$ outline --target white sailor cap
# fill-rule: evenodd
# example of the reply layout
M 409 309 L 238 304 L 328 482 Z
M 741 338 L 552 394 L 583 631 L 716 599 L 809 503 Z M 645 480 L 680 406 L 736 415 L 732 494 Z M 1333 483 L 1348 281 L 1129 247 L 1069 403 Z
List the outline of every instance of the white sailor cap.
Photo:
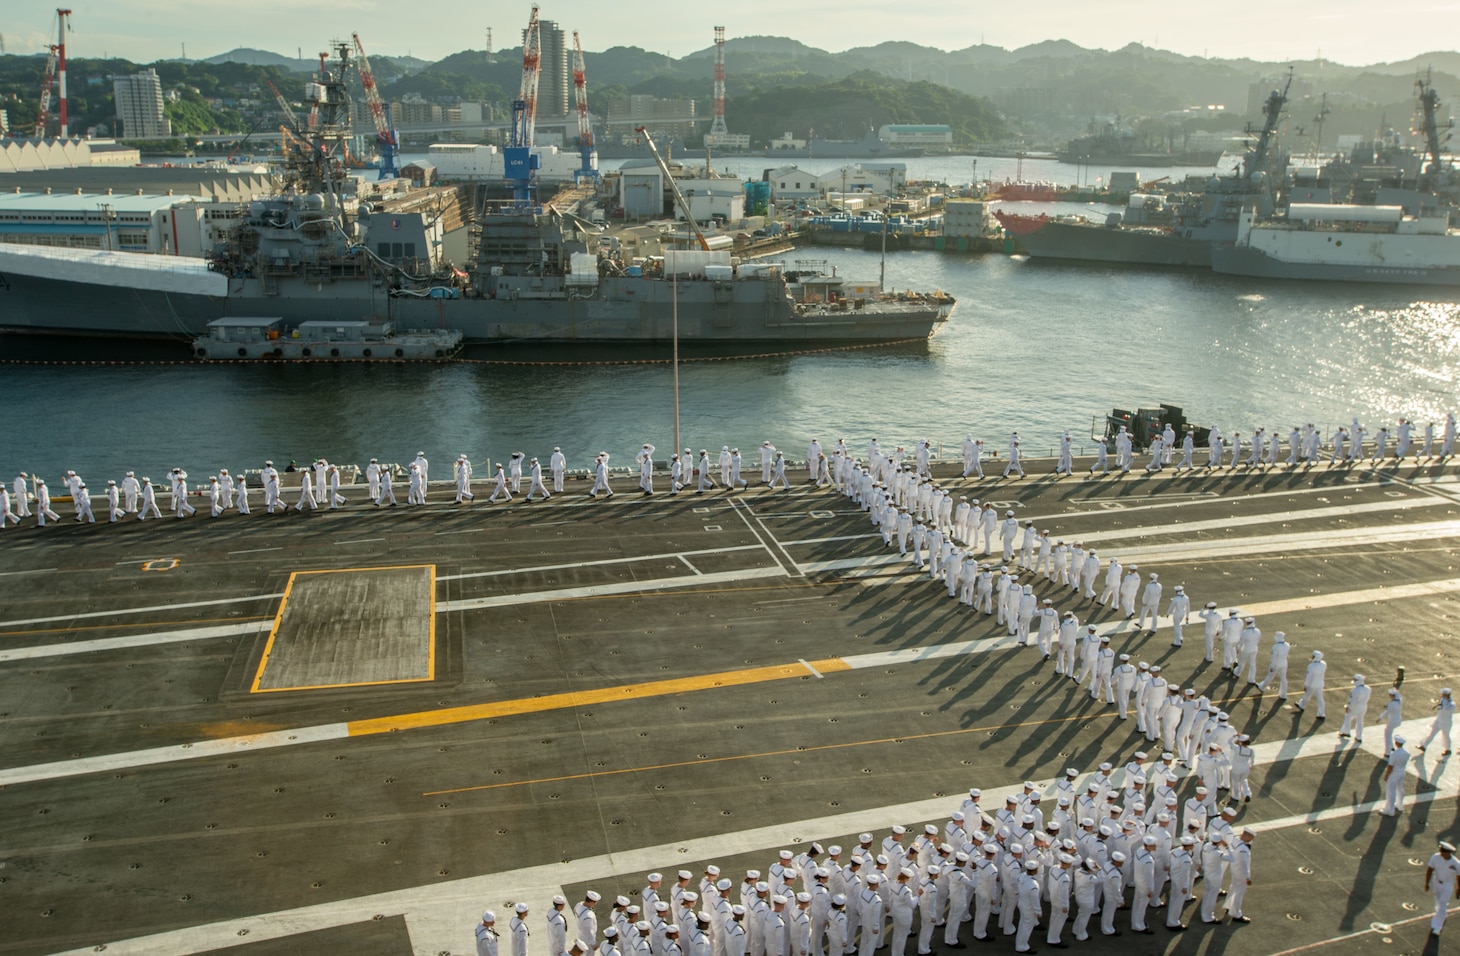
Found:
M 847 901 L 846 894 L 838 893 L 833 895 L 831 900 L 832 905 L 840 907 L 846 905 Z
M 514 912 L 520 915 L 527 913 L 529 908 L 527 903 L 523 902 L 520 902 L 514 905 Z
M 1452 843 L 1445 841 L 1440 841 L 1438 845 L 1439 850 L 1452 853 L 1456 852 L 1456 848 Z
M 670 908 L 668 902 L 661 900 L 657 900 L 654 905 L 654 909 L 656 913 L 668 912 Z
M 482 923 L 494 923 L 496 918 L 492 910 L 485 910 L 482 916 Z
M 795 895 L 795 901 L 798 903 L 810 903 L 811 899 L 811 894 L 804 892 L 800 892 Z
M 722 878 L 716 883 L 716 888 L 722 892 L 730 889 L 733 883 L 727 878 Z

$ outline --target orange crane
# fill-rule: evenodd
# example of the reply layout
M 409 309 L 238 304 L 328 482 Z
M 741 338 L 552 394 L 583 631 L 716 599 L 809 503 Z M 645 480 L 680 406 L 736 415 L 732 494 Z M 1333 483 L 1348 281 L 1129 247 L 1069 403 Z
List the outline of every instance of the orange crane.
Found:
M 399 144 L 398 136 L 391 123 L 387 107 L 383 104 L 367 57 L 358 33 L 353 33 L 352 38 L 358 61 L 357 67 L 376 131 L 380 161 L 379 180 L 394 178 L 399 175 L 394 161 Z

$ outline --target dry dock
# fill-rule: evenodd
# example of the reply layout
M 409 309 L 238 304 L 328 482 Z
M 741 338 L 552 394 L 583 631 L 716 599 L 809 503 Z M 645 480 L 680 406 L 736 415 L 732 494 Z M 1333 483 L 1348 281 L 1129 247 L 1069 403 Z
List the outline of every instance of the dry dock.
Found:
M 550 895 L 597 888 L 608 900 L 643 887 L 645 873 L 721 865 L 732 879 L 811 839 L 853 847 L 858 831 L 944 821 L 972 785 L 992 812 L 1026 778 L 1047 786 L 1062 768 L 1124 762 L 1147 742 L 1039 658 L 890 553 L 857 507 L 829 490 L 640 497 L 623 478 L 612 501 L 586 499 L 581 481 L 547 503 L 455 506 L 442 486 L 426 507 L 375 510 L 357 488 L 343 511 L 263 516 L 230 516 L 83 526 L 73 523 L 0 532 L 0 901 L 0 953 L 468 954 L 481 910 L 493 907 L 505 932 L 511 901 L 531 902 L 532 956 L 548 956 L 543 915 Z M 1200 925 L 1181 935 L 1130 936 L 1073 944 L 1087 953 L 1433 953 L 1422 867 L 1438 839 L 1459 834 L 1456 762 L 1433 749 L 1410 764 L 1409 803 L 1397 820 L 1380 816 L 1383 693 L 1403 666 L 1406 731 L 1421 738 L 1440 687 L 1460 683 L 1460 490 L 1454 465 L 1053 480 L 1038 461 L 1025 481 L 956 481 L 957 489 L 1150 572 L 1193 597 L 1257 615 L 1263 668 L 1275 629 L 1294 641 L 1293 684 L 1315 647 L 1329 658 L 1328 720 L 1320 724 L 1203 662 L 1200 626 L 1176 649 L 1165 624 L 1152 635 L 1040 578 L 1035 592 L 1113 635 L 1113 645 L 1222 703 L 1258 748 L 1253 797 L 1237 821 L 1258 828 L 1247 925 Z M 1336 734 L 1353 672 L 1376 686 L 1363 745 L 1342 745 Z

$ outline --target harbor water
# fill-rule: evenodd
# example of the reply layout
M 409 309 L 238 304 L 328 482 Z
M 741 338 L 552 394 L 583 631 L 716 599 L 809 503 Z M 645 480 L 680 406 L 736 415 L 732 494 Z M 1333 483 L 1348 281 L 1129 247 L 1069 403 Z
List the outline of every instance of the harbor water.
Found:
M 799 459 L 810 439 L 907 445 L 927 437 L 954 454 L 966 433 L 1000 449 L 1017 429 L 1028 454 L 1046 454 L 1066 428 L 1087 448 L 1093 420 L 1115 407 L 1179 404 L 1194 421 L 1244 433 L 1315 421 L 1326 435 L 1356 415 L 1372 430 L 1406 416 L 1423 424 L 1460 405 L 1460 291 L 1384 286 L 1263 282 L 1201 272 L 1134 269 L 922 251 L 888 254 L 888 287 L 947 291 L 960 300 L 953 318 L 927 343 L 811 353 L 715 358 L 687 353 L 679 368 L 680 447 L 719 449 L 725 443 L 749 454 L 766 439 Z M 419 449 L 443 464 L 463 452 L 479 463 L 521 451 L 544 458 L 560 445 L 573 467 L 586 467 L 600 449 L 625 466 L 646 440 L 666 459 L 673 445 L 673 377 L 667 349 L 569 352 L 546 348 L 483 349 L 470 355 L 486 361 L 444 365 L 188 365 L 186 343 L 162 354 L 178 364 L 110 364 L 114 359 L 152 357 L 89 342 L 39 348 L 0 338 L 0 405 L 7 423 L 0 468 L 54 476 L 73 468 L 97 486 L 129 469 L 155 477 L 178 464 L 196 476 L 321 457 L 341 463 L 409 460 Z M 826 260 L 850 278 L 876 278 L 882 263 L 873 251 L 803 248 L 784 257 Z M 909 174 L 956 181 L 954 160 L 972 174 L 971 158 L 908 160 Z M 1025 178 L 1074 181 L 1075 167 L 1025 160 Z M 95 364 L 28 364 L 58 354 L 101 359 Z M 743 176 L 770 163 L 741 159 Z M 991 165 L 1016 161 L 979 159 L 980 178 Z

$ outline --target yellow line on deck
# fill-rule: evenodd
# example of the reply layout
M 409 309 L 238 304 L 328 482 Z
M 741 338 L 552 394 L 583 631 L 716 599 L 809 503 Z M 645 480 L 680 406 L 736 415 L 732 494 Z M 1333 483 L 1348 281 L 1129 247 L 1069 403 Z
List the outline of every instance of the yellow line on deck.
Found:
M 250 688 L 250 693 L 259 693 L 260 685 L 272 651 L 285 609 L 294 585 L 296 578 L 301 572 L 292 572 L 290 576 L 274 618 L 267 641 Z
M 368 568 L 321 569 L 291 572 L 255 675 L 250 689 L 250 693 L 273 693 L 426 682 L 434 680 L 436 657 L 436 565 L 387 566 Z M 427 616 L 428 632 L 428 674 L 422 677 L 269 688 L 260 687 L 283 615 L 297 577 L 303 575 L 317 575 L 417 569 L 425 569 L 429 578 L 427 588 L 429 607 Z
M 807 669 L 798 662 L 590 690 L 548 695 L 353 721 L 347 724 L 349 736 L 359 736 L 527 714 L 591 705 L 641 699 L 808 676 Z M 847 671 L 851 667 L 838 657 L 807 662 L 823 673 Z

